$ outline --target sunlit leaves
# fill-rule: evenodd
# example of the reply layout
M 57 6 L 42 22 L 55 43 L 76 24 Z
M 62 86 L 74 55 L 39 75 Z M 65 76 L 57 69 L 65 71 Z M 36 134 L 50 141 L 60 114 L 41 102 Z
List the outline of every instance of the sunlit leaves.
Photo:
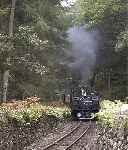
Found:
M 127 111 L 126 113 L 122 112 L 125 111 L 121 109 L 123 105 L 123 103 L 119 101 L 117 101 L 113 102 L 108 100 L 104 100 L 101 104 L 101 109 L 99 113 L 97 114 L 100 122 L 104 125 L 110 125 L 112 127 L 117 126 L 121 126 L 119 125 L 125 126 L 127 123 L 127 119 L 128 115 Z M 128 106 L 127 104 L 126 107 Z
M 7 8 L 1 9 L 0 7 L 0 16 L 7 16 L 9 13 L 9 8 Z
M 41 47 L 41 45 L 43 49 L 43 45 L 44 46 L 48 44 L 48 40 L 43 40 L 39 38 L 38 34 L 34 31 L 34 27 L 30 26 L 32 27 L 28 26 L 19 26 L 19 33 L 16 34 L 16 38 L 20 40 L 24 40 L 24 42 L 28 42 L 28 44 L 26 45 L 31 46 L 32 45 L 34 47 Z
M 121 33 L 118 38 L 118 41 L 115 48 L 116 48 L 116 51 L 119 51 L 123 49 L 124 48 L 128 48 L 128 27 L 126 27 L 125 31 L 121 32 Z
M 100 23 L 104 17 L 113 15 L 114 13 L 118 13 L 127 9 L 128 5 L 126 1 L 122 2 L 121 0 L 95 0 L 97 1 L 93 0 L 80 0 L 78 1 L 77 1 L 80 11 L 82 18 L 83 19 L 87 17 L 89 18 L 89 21 L 90 25 L 94 25 Z
M 50 116 L 54 116 L 59 119 L 63 119 L 63 118 L 68 117 L 72 114 L 71 113 L 69 108 L 65 106 L 61 106 L 59 107 L 50 105 L 50 106 L 43 104 L 42 104 L 39 102 L 37 97 L 31 97 L 23 101 L 14 102 L 6 104 L 3 104 L 1 108 L 0 106 L 0 122 L 4 122 L 7 123 L 7 120 L 11 120 L 12 121 L 14 120 L 21 124 L 27 124 L 32 122 L 36 122 L 41 117 Z

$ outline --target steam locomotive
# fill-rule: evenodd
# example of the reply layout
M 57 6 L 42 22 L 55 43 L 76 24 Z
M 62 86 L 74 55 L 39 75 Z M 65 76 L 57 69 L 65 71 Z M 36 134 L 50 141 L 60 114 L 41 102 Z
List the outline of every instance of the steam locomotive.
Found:
M 94 115 L 96 113 L 100 110 L 100 99 L 101 99 L 99 95 L 96 91 L 88 91 L 83 88 L 79 89 L 73 89 L 71 96 L 70 103 L 71 110 L 71 114 L 74 120 L 89 119 L 93 119 L 95 118 Z

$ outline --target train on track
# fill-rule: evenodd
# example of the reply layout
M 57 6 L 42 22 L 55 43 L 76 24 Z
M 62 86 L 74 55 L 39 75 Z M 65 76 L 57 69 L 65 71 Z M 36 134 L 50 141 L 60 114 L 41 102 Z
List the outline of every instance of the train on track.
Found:
M 99 112 L 100 108 L 100 104 L 101 98 L 97 92 L 93 90 L 90 90 L 82 88 L 77 88 L 72 90 L 70 95 L 68 99 L 71 99 L 69 100 L 68 100 L 70 104 L 71 111 L 71 115 L 74 121 L 75 120 L 92 119 L 96 118 L 95 117 L 95 113 Z
M 71 114 L 74 120 L 89 119 L 94 119 L 95 115 L 94 114 L 98 112 L 99 112 L 100 108 L 100 101 L 101 99 L 99 95 L 96 91 L 89 90 L 82 88 L 74 89 L 72 92 L 70 103 L 71 110 Z

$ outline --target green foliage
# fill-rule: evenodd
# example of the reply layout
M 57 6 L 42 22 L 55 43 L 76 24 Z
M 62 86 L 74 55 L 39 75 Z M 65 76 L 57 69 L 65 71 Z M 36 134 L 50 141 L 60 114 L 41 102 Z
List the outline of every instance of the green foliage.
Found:
M 6 111 L 2 108 L 0 106 L 0 126 L 3 126 L 8 123 L 8 120 L 6 116 L 7 115 Z
M 128 125 L 127 123 L 128 113 L 122 114 L 121 109 L 121 108 L 123 105 L 123 103 L 119 101 L 117 101 L 113 102 L 108 100 L 104 100 L 101 104 L 101 109 L 99 113 L 97 113 L 98 119 L 99 117 L 99 122 L 103 124 L 101 125 L 107 125 L 112 127 L 116 127 L 116 126 L 120 127 L 121 126 L 123 127 Z M 127 107 L 127 104 L 126 105 Z
M 98 1 L 90 0 L 81 0 L 77 1 L 77 2 L 80 9 L 82 20 L 84 20 L 85 18 L 85 22 L 87 17 L 87 21 L 89 21 L 89 24 L 92 25 L 101 23 L 106 17 L 106 20 L 108 16 L 112 16 L 113 14 L 118 13 L 122 11 L 125 11 L 126 10 L 128 6 L 127 1 L 123 1 L 123 2 L 120 0 L 96 0 Z
M 66 107 L 51 107 L 51 106 L 47 108 L 46 113 L 48 115 L 52 115 L 60 119 L 69 117 L 71 114 L 70 109 Z
M 0 16 L 7 16 L 8 14 L 9 13 L 7 8 L 3 8 L 5 9 L 0 9 Z
M 117 52 L 122 50 L 123 48 L 123 50 L 127 48 L 128 48 L 128 27 L 126 27 L 126 28 L 123 32 L 122 31 L 118 37 L 118 41 L 116 45 L 116 47 L 115 47 Z
M 31 96 L 35 94 L 39 96 L 43 99 L 53 99 L 56 95 L 56 91 L 64 90 L 61 88 L 64 87 L 64 83 L 60 82 L 59 77 L 59 73 L 66 70 L 61 77 L 64 81 L 68 74 L 68 69 L 63 67 L 59 62 L 61 58 L 67 59 L 67 54 L 66 56 L 65 49 L 68 44 L 66 40 L 66 32 L 68 25 L 64 10 L 62 6 L 60 5 L 60 1 L 58 0 L 53 1 L 49 0 L 45 1 L 46 0 L 36 0 L 38 1 L 30 0 L 16 0 L 15 18 L 14 23 L 15 24 L 14 31 L 14 37 L 9 44 L 8 40 L 8 27 L 9 11 L 6 17 L 0 12 L 0 76 L 2 77 L 3 71 L 9 68 L 10 72 L 10 78 L 8 94 L 8 98 L 16 98 L 20 99 L 25 96 Z M 0 3 L 0 10 L 9 9 L 12 2 L 7 0 L 5 1 L 2 0 Z M 6 62 L 8 57 L 10 57 L 10 65 Z M 54 89 L 50 90 L 53 85 Z
M 42 115 L 43 114 L 42 107 L 40 104 L 36 103 L 37 104 L 32 104 L 30 107 L 21 109 L 22 110 L 13 110 L 8 112 L 8 117 L 11 119 L 15 119 L 20 122 L 23 123 L 31 123 L 33 121 L 37 121 Z
M 117 98 L 121 99 L 126 97 L 127 95 L 127 68 L 128 44 L 127 46 L 128 40 L 127 26 L 128 14 L 127 16 L 128 8 L 128 4 L 127 0 L 96 0 L 77 0 L 75 8 L 79 13 L 76 20 L 80 23 L 84 25 L 88 26 L 89 29 L 94 28 L 98 28 L 100 31 L 102 38 L 103 39 L 101 48 L 99 48 L 99 54 L 98 59 L 100 60 L 96 67 L 96 76 L 99 76 L 95 84 L 99 91 L 104 91 L 103 95 L 107 93 L 110 98 Z
M 50 106 L 43 105 L 39 103 L 34 103 L 32 104 L 28 107 L 24 107 L 20 109 L 21 108 L 17 109 L 7 109 L 6 107 L 2 108 L 1 106 L 0 111 L 0 125 L 7 124 L 9 122 L 11 122 L 19 124 L 32 124 L 30 123 L 35 122 L 37 121 L 42 117 L 49 116 L 53 116 L 59 119 L 63 119 L 69 117 L 71 114 L 70 109 L 68 107 L 64 106 L 60 107 Z

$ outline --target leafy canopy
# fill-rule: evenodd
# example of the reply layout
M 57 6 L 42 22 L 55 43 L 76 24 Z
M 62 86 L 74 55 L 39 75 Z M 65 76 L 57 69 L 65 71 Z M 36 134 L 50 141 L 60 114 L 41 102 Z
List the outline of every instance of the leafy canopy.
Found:
M 112 15 L 116 13 L 121 13 L 119 12 L 126 11 L 128 7 L 128 5 L 127 0 L 106 0 L 108 1 L 104 0 L 81 0 L 77 1 L 77 8 L 78 6 L 81 14 L 80 15 L 81 17 L 80 18 L 81 20 L 86 18 L 88 22 L 92 25 L 100 23 L 104 18 Z

